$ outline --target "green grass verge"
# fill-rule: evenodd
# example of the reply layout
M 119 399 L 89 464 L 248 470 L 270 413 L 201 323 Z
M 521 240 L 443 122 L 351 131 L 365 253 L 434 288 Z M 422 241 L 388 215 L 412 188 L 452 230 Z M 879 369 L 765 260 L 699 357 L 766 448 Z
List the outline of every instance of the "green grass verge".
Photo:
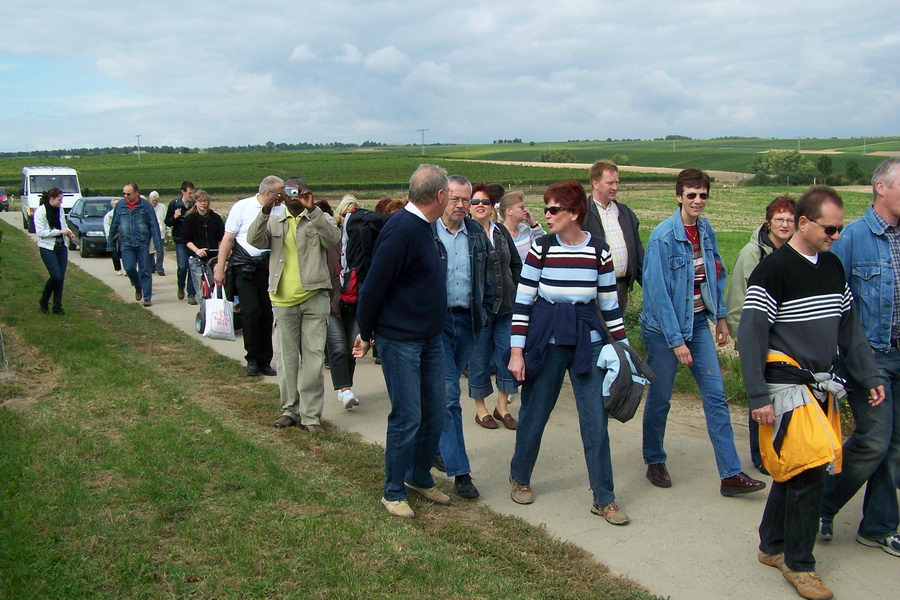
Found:
M 587 553 L 517 519 L 497 515 L 480 504 L 459 502 L 447 508 L 412 502 L 420 517 L 412 523 L 388 517 L 379 504 L 383 459 L 382 449 L 329 426 L 320 437 L 268 427 L 278 401 L 277 387 L 240 376 L 239 366 L 171 327 L 136 304 L 120 302 L 106 286 L 72 266 L 66 278 L 65 317 L 45 316 L 37 311 L 37 297 L 46 275 L 33 243 L 16 230 L 0 222 L 0 320 L 12 369 L 0 378 L 0 598 L 575 598 L 647 599 L 652 597 L 634 584 L 612 576 Z

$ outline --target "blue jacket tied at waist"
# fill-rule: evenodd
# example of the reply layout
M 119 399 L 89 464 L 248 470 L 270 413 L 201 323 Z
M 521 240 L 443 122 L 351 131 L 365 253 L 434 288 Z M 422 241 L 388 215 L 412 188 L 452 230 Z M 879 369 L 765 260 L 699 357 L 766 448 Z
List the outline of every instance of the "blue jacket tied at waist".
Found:
M 539 296 L 533 306 L 524 351 L 526 380 L 532 378 L 540 369 L 544 361 L 544 352 L 551 339 L 558 346 L 575 346 L 575 373 L 580 376 L 587 373 L 593 368 L 592 353 L 591 331 L 600 331 L 606 337 L 599 319 L 595 300 L 585 304 L 559 303 L 551 303 Z

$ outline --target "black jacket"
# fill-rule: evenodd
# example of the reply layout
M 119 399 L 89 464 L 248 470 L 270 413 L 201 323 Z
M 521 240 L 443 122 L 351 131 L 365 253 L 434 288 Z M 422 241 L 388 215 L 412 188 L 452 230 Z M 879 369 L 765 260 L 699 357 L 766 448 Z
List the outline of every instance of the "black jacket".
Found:
M 625 278 L 628 284 L 628 289 L 632 288 L 634 282 L 641 284 L 644 249 L 638 232 L 639 220 L 633 211 L 627 206 L 617 201 L 617 206 L 619 210 L 619 220 L 628 253 L 628 261 Z M 606 241 L 605 234 L 595 201 L 589 195 L 588 199 L 589 209 L 581 229 L 590 232 L 594 236 Z
M 180 196 L 168 204 L 166 216 L 164 222 L 167 226 L 172 228 L 172 238 L 174 242 L 183 244 L 187 241 L 184 237 L 183 228 L 186 214 L 191 207 L 186 205 Z M 178 219 L 174 219 L 174 211 L 181 208 L 181 213 Z

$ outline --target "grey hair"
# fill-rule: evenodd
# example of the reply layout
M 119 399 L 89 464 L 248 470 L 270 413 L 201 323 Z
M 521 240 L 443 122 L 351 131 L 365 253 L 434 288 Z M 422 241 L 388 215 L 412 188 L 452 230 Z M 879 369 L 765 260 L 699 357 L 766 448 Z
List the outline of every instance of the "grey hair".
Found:
M 260 194 L 273 191 L 276 187 L 281 185 L 285 182 L 279 177 L 274 175 L 269 175 L 262 180 L 260 184 L 258 190 Z
M 879 182 L 883 182 L 886 187 L 890 187 L 900 174 L 900 157 L 891 157 L 881 163 L 876 169 L 873 174 L 872 180 L 873 192 L 873 197 L 877 199 L 878 196 L 874 186 Z
M 436 201 L 439 190 L 448 191 L 449 187 L 447 172 L 445 169 L 439 166 L 430 164 L 420 164 L 411 177 L 409 183 L 409 201 L 417 205 L 429 205 Z
M 448 178 L 448 183 L 453 183 L 455 184 L 469 187 L 471 191 L 472 186 L 473 187 L 471 183 L 468 179 L 463 176 L 459 175 L 450 175 Z

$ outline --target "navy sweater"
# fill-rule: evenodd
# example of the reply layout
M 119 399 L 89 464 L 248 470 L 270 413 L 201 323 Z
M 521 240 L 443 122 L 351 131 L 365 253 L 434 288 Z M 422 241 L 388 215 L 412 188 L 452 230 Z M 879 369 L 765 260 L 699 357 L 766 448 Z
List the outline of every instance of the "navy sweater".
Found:
M 436 336 L 444 329 L 447 313 L 446 279 L 429 223 L 407 210 L 400 210 L 388 219 L 375 243 L 371 267 L 360 292 L 356 315 L 362 340 L 371 340 L 376 333 L 389 339 L 401 341 L 422 340 Z

